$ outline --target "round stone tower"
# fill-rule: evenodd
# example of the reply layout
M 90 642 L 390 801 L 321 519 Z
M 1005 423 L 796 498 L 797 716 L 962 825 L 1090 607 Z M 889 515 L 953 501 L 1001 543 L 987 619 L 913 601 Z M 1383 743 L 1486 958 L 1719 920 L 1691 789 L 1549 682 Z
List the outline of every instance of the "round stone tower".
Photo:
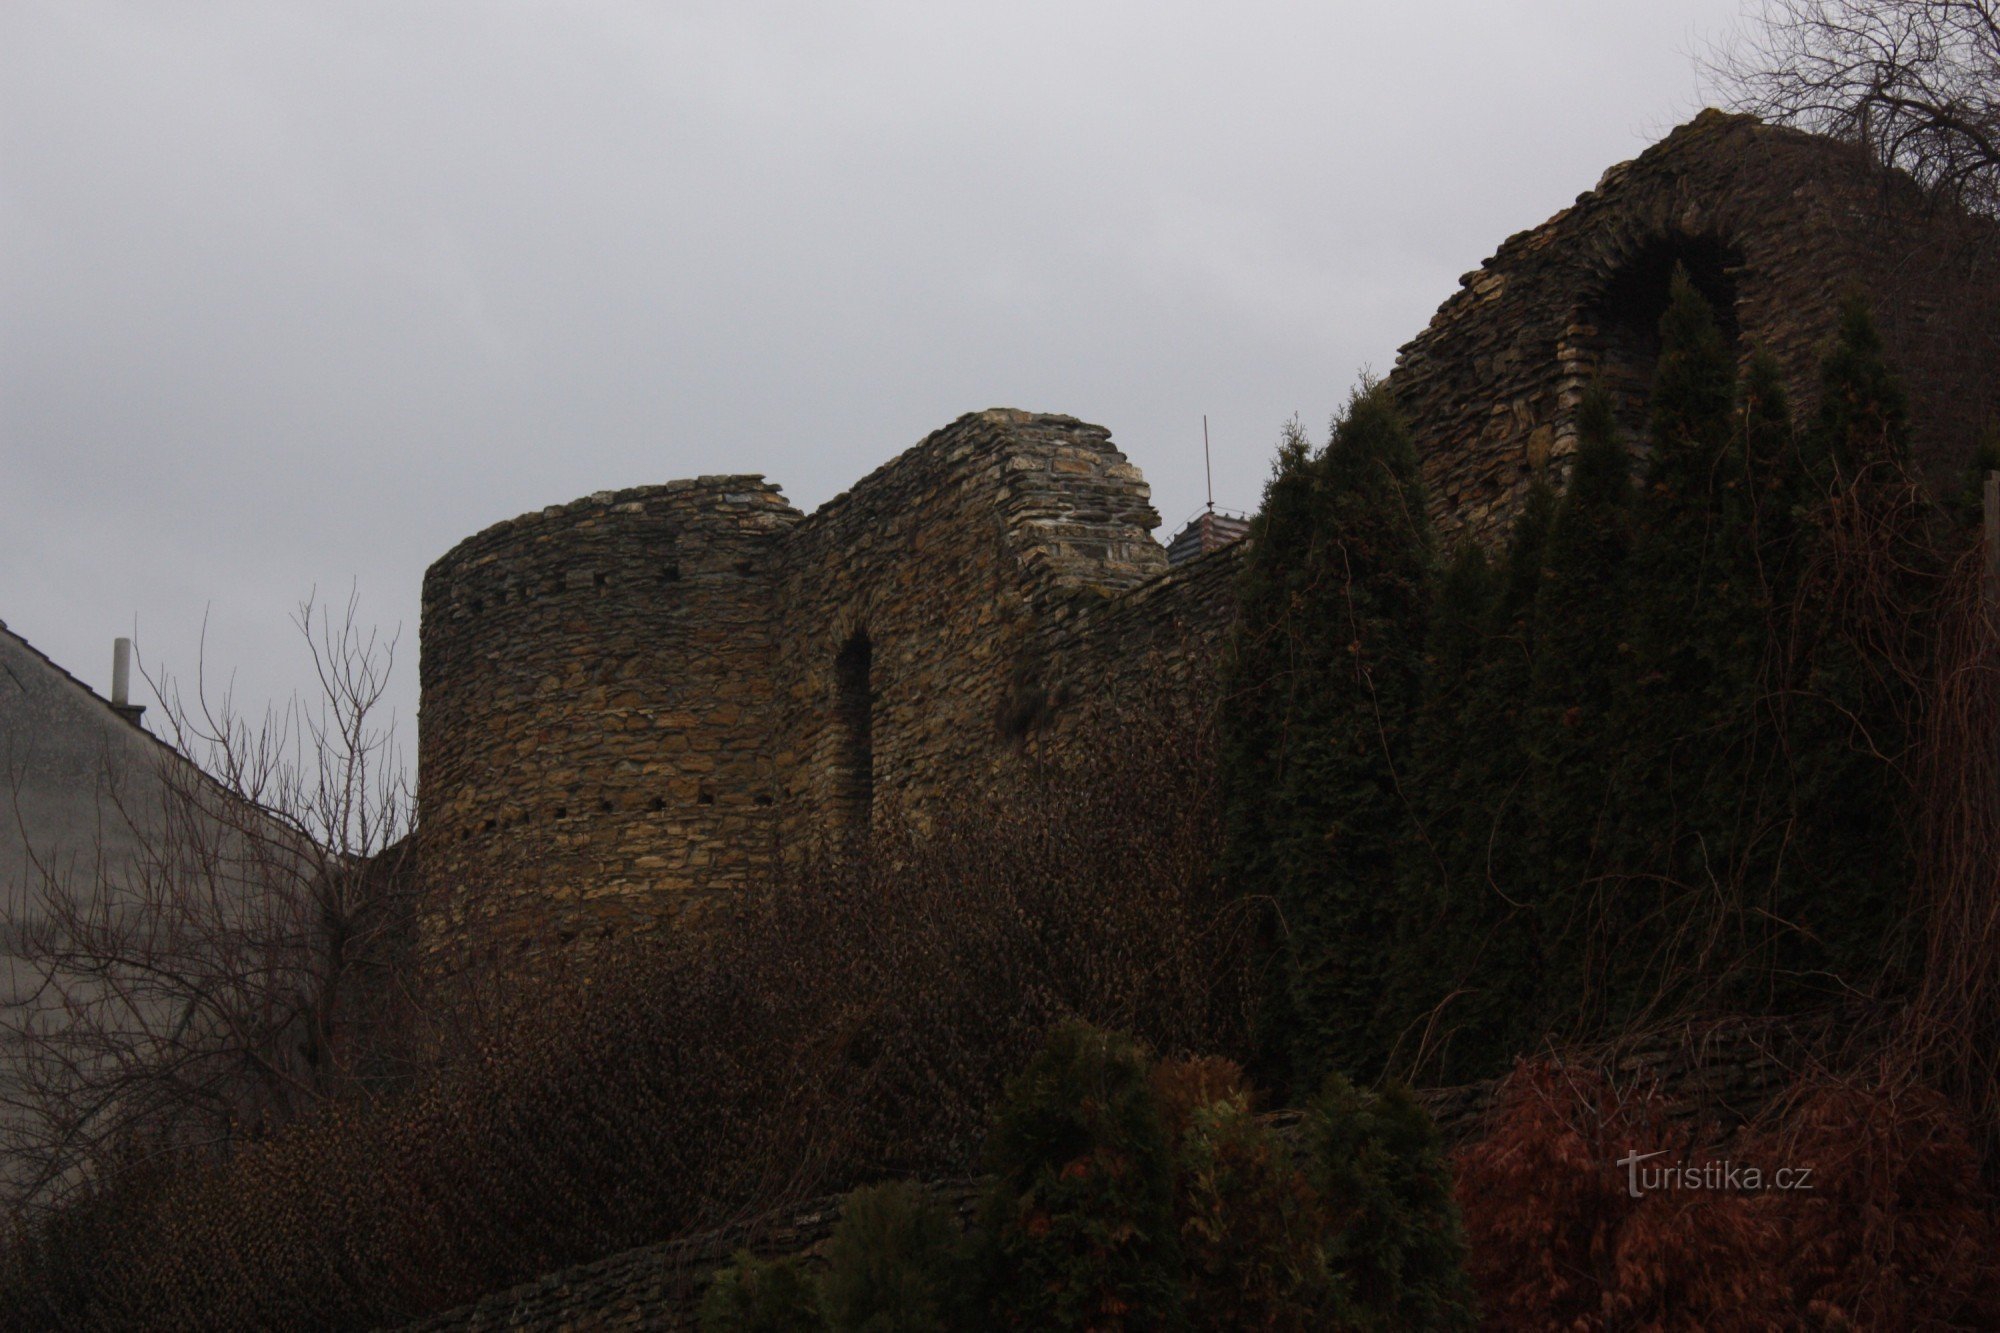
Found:
M 649 929 L 743 884 L 772 859 L 777 824 L 770 733 L 777 540 L 800 516 L 762 477 L 730 475 L 599 494 L 495 525 L 458 545 L 426 571 L 422 606 L 419 812 L 423 843 L 419 948 L 440 971 L 508 963 L 578 940 Z

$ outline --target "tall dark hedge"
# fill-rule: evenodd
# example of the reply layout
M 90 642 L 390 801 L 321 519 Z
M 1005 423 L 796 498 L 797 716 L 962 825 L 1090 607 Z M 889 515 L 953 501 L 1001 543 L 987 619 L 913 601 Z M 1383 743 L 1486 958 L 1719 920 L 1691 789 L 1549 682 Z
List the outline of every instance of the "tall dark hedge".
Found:
M 1595 1036 L 1672 1011 L 1791 1012 L 1899 981 L 1900 924 L 1912 868 L 1905 766 L 1945 530 L 1909 473 L 1907 409 L 1864 309 L 1851 305 L 1826 356 L 1817 415 L 1795 428 L 1773 362 L 1753 353 L 1739 378 L 1737 353 L 1684 273 L 1672 280 L 1645 435 L 1624 439 L 1602 393 L 1584 396 L 1566 488 L 1538 479 L 1500 557 L 1465 546 L 1434 570 L 1404 438 L 1378 393 L 1359 396 L 1323 452 L 1290 436 L 1253 532 L 1225 739 L 1229 868 L 1238 886 L 1277 905 L 1274 989 L 1263 1043 L 1299 1085 L 1331 1068 L 1368 1080 L 1388 1068 L 1454 1081 L 1496 1071 L 1547 1034 Z
M 1432 541 L 1412 443 L 1384 390 L 1368 387 L 1354 396 L 1323 449 L 1314 450 L 1295 427 L 1288 432 L 1260 514 L 1253 520 L 1243 592 L 1243 632 L 1225 677 L 1225 869 L 1238 889 L 1272 906 L 1271 992 L 1263 1043 L 1266 1080 L 1309 1090 L 1331 1069 L 1374 1070 L 1383 1058 L 1371 1037 L 1394 926 L 1399 854 L 1413 827 L 1400 784 L 1418 692 L 1432 572 Z
M 1911 477 L 1907 405 L 1864 306 L 1852 300 L 1844 310 L 1839 335 L 1823 365 L 1818 412 L 1801 434 L 1802 487 L 1810 506 L 1792 610 L 1796 659 L 1794 703 L 1786 718 L 1799 826 L 1810 830 L 1786 876 L 1778 906 L 1804 927 L 1786 957 L 1787 970 L 1810 986 L 1818 978 L 1846 979 L 1881 958 L 1895 965 L 1906 912 L 1898 891 L 1910 878 L 1915 856 L 1908 837 L 1910 798 L 1905 762 L 1932 623 L 1931 602 L 1938 582 L 1940 517 Z
M 1479 801 L 1466 799 L 1466 784 L 1478 784 L 1477 741 L 1460 733 L 1481 683 L 1490 621 L 1497 596 L 1499 575 L 1476 544 L 1465 542 L 1454 554 L 1439 583 L 1423 659 L 1426 687 L 1413 719 L 1404 787 L 1413 797 L 1415 835 L 1404 846 L 1393 950 L 1398 955 L 1444 936 L 1462 944 L 1470 913 L 1453 897 L 1452 888 L 1477 878 L 1486 835 Z M 1411 978 L 1394 969 L 1386 976 L 1377 1041 L 1392 1050 L 1400 1044 L 1422 1045 L 1427 1032 L 1424 992 L 1412 989 Z
M 1518 839 L 1523 848 L 1519 878 L 1508 887 L 1511 897 L 1533 915 L 1538 971 L 1526 1012 L 1516 1009 L 1516 1041 L 1527 1038 L 1518 1025 L 1541 1026 L 1588 992 L 1587 980 L 1605 945 L 1590 907 L 1607 871 L 1603 855 L 1619 809 L 1609 797 L 1629 755 L 1616 738 L 1619 693 L 1632 668 L 1626 622 L 1634 527 L 1630 456 L 1617 430 L 1609 400 L 1592 392 L 1580 409 L 1578 443 L 1568 484 L 1551 525 L 1533 606 L 1533 638 L 1521 732 L 1527 809 L 1496 836 Z M 1511 977 L 1494 979 L 1504 989 Z
M 1526 848 L 1513 833 L 1531 809 L 1523 726 L 1533 660 L 1533 608 L 1557 501 L 1552 490 L 1540 480 L 1532 486 L 1508 548 L 1495 567 L 1476 546 L 1463 547 L 1441 581 L 1425 658 L 1426 682 L 1409 765 L 1420 830 L 1405 848 L 1396 959 L 1430 958 L 1431 968 L 1395 966 L 1386 981 L 1380 1041 L 1399 1064 L 1421 1060 L 1444 1071 L 1457 1067 L 1460 1046 L 1484 1049 L 1507 1042 L 1539 971 L 1540 941 L 1531 903 L 1520 898 Z
M 1754 543 L 1744 537 L 1735 355 L 1706 302 L 1677 270 L 1661 325 L 1662 351 L 1650 404 L 1647 465 L 1634 517 L 1635 534 L 1625 592 L 1622 664 L 1609 719 L 1622 762 L 1605 795 L 1610 812 L 1598 879 L 1578 894 L 1591 934 L 1585 1021 L 1623 1021 L 1647 1003 L 1691 984 L 1735 945 L 1725 937 L 1738 923 L 1732 908 L 1743 851 L 1761 819 L 1761 786 L 1743 780 L 1757 765 L 1760 739 L 1751 714 L 1766 685 L 1761 653 L 1768 629 Z
M 1336 1073 L 1310 1108 L 1303 1126 L 1314 1166 L 1314 1183 L 1330 1219 L 1329 1264 L 1336 1276 L 1328 1327 L 1367 1333 L 1420 1329 L 1441 1333 L 1469 1333 L 1478 1326 L 1472 1289 L 1465 1273 L 1465 1241 L 1450 1174 L 1435 1125 L 1403 1084 L 1391 1082 L 1378 1092 L 1363 1092 Z

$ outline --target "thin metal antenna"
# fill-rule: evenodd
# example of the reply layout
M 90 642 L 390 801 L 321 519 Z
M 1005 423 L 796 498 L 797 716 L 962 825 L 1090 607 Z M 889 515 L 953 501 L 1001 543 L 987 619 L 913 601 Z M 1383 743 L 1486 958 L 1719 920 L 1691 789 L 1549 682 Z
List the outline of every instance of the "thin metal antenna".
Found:
M 1208 419 L 1205 413 L 1203 417 L 1204 437 L 1204 462 L 1207 487 L 1207 511 L 1213 513 L 1215 508 L 1213 496 L 1212 473 L 1212 465 L 1210 459 L 1210 453 Z

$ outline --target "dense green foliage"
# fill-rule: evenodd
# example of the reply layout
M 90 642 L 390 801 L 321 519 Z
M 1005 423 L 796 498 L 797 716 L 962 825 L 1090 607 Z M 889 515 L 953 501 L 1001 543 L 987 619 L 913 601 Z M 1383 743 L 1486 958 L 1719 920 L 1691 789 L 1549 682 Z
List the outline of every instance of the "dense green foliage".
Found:
M 1058 1026 L 994 1113 L 989 1193 L 971 1237 L 961 1238 L 954 1216 L 923 1188 L 901 1183 L 851 1193 L 819 1277 L 741 1256 L 712 1285 L 702 1327 L 715 1333 L 754 1328 L 826 1328 L 832 1333 L 910 1333 L 985 1328 L 1083 1332 L 1258 1329 L 1270 1333 L 1469 1328 L 1473 1322 L 1459 1218 L 1433 1124 L 1400 1084 L 1381 1094 L 1359 1094 L 1336 1074 L 1307 1114 L 1297 1147 L 1254 1112 L 1239 1066 L 1217 1057 L 1156 1062 L 1133 1040 L 1078 1024 Z
M 1435 1127 L 1404 1086 L 1392 1082 L 1378 1093 L 1362 1092 L 1336 1073 L 1310 1109 L 1307 1125 L 1315 1186 L 1329 1221 L 1330 1267 L 1336 1278 L 1328 1308 L 1337 1326 L 1363 1333 L 1403 1329 L 1470 1330 L 1476 1326 L 1471 1289 L 1465 1273 L 1465 1248 L 1450 1176 Z
M 1495 792 L 1469 792 L 1472 818 L 1496 841 L 1520 841 L 1522 878 L 1490 890 L 1521 905 L 1536 942 L 1533 988 L 1512 988 L 1532 1010 L 1550 995 L 1583 994 L 1582 968 L 1593 937 L 1583 895 L 1565 890 L 1598 881 L 1597 850 L 1606 840 L 1613 807 L 1608 798 L 1622 755 L 1613 735 L 1620 684 L 1629 677 L 1630 651 L 1625 635 L 1633 540 L 1633 499 L 1626 453 L 1618 440 L 1609 404 L 1595 395 L 1583 404 L 1570 484 L 1552 519 L 1532 612 L 1533 635 L 1519 750 L 1521 768 L 1506 778 L 1522 784 L 1529 797 L 1523 820 L 1488 815 Z M 1487 976 L 1469 975 L 1475 994 Z
M 834 1333 L 943 1333 L 965 1326 L 959 1315 L 964 1301 L 965 1262 L 958 1225 L 949 1211 L 918 1184 L 898 1182 L 855 1190 L 846 1200 L 841 1221 L 828 1243 L 827 1268 L 821 1282 L 824 1309 Z
M 1184 1266 L 1187 1322 L 1194 1329 L 1249 1328 L 1278 1333 L 1317 1328 L 1330 1293 L 1326 1215 L 1305 1171 L 1285 1138 L 1251 1112 L 1251 1099 L 1236 1065 L 1210 1059 L 1163 1062 L 1154 1068 L 1151 1084 L 1161 1100 L 1175 1161 L 1175 1215 Z
M 797 1256 L 764 1261 L 746 1252 L 714 1276 L 698 1313 L 702 1333 L 944 1333 L 980 1324 L 965 1288 L 967 1255 L 955 1217 L 919 1185 L 898 1182 L 857 1189 L 844 1200 L 841 1219 L 827 1243 L 825 1270 L 815 1276 Z
M 1226 870 L 1243 891 L 1268 898 L 1276 910 L 1264 1075 L 1294 1087 L 1313 1087 L 1328 1069 L 1366 1066 L 1372 1049 L 1366 1018 L 1382 988 L 1399 854 L 1411 831 L 1398 773 L 1419 688 L 1433 549 L 1412 445 L 1384 390 L 1371 387 L 1355 395 L 1324 448 L 1315 452 L 1295 426 L 1290 430 L 1255 521 L 1242 595 L 1245 619 L 1224 692 Z
M 702 1333 L 824 1333 L 828 1326 L 821 1312 L 816 1284 L 796 1258 L 761 1260 L 747 1253 L 739 1253 L 733 1265 L 716 1273 L 698 1313 Z
M 1297 1090 L 1332 1069 L 1370 1080 L 1388 1066 L 1455 1080 L 1494 1072 L 1546 1034 L 1594 1035 L 1688 1006 L 1787 1012 L 1899 981 L 1913 859 L 1907 836 L 1908 754 L 1949 525 L 1910 478 L 1907 409 L 1864 309 L 1850 305 L 1825 360 L 1818 414 L 1795 430 L 1773 363 L 1753 355 L 1746 373 L 1702 297 L 1678 273 L 1670 291 L 1644 438 L 1623 439 L 1607 399 L 1586 394 L 1561 499 L 1539 478 L 1498 558 L 1466 545 L 1435 567 L 1407 441 L 1380 391 L 1360 394 L 1319 453 L 1289 431 L 1253 533 L 1225 720 L 1226 870 L 1239 890 L 1274 905 L 1273 986 L 1261 1057 Z
M 1178 1326 L 1182 1312 L 1169 1145 L 1157 1098 L 1148 1084 L 1148 1057 L 1133 1041 L 1076 1023 L 1057 1027 L 1046 1047 L 1009 1086 L 995 1121 L 988 1154 L 996 1182 L 984 1221 L 989 1300 L 1003 1327 L 1032 1329 L 1159 1328 Z

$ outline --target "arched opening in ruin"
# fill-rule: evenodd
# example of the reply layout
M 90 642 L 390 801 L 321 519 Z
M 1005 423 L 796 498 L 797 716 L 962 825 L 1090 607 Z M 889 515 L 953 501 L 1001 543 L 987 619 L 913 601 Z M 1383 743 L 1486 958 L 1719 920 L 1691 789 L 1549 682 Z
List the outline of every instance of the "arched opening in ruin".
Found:
M 865 841 L 871 828 L 873 788 L 872 714 L 873 710 L 872 645 L 864 628 L 856 632 L 839 651 L 834 663 L 834 718 L 836 737 L 832 779 L 832 795 L 840 833 L 852 841 Z
M 1741 335 L 1736 308 L 1738 275 L 1742 266 L 1741 254 L 1717 238 L 1667 234 L 1655 238 L 1624 257 L 1583 311 L 1582 324 L 1590 330 L 1591 371 L 1611 395 L 1620 425 L 1636 435 L 1645 429 L 1654 374 L 1661 347 L 1659 325 L 1667 306 L 1672 274 L 1677 266 L 1684 266 L 1692 283 L 1712 306 L 1727 339 L 1734 345 Z

